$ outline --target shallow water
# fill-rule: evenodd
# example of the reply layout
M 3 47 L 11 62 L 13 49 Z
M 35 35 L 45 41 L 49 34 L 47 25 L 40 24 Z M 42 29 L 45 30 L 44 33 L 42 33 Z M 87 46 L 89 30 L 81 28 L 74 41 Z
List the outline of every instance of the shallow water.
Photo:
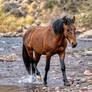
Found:
M 15 54 L 16 55 L 9 58 L 16 60 L 14 61 L 16 62 L 11 62 L 3 61 L 5 62 L 0 62 L 0 92 L 47 92 L 45 91 L 50 92 L 67 92 L 67 88 L 70 92 L 72 91 L 69 90 L 74 90 L 71 92 L 78 92 L 78 90 L 81 90 L 81 84 L 82 83 L 78 84 L 79 81 L 77 81 L 78 77 L 81 81 L 82 78 L 86 78 L 87 79 L 91 77 L 92 76 L 86 76 L 85 77 L 84 72 L 87 68 L 92 74 L 92 55 L 91 50 L 89 54 L 88 51 L 92 49 L 89 48 L 92 48 L 92 40 L 78 39 L 78 46 L 75 48 L 73 50 L 69 44 L 66 51 L 66 56 L 65 60 L 66 66 L 66 70 L 67 76 L 70 82 L 74 81 L 73 82 L 73 84 L 71 84 L 71 87 L 65 87 L 63 84 L 62 78 L 62 74 L 60 68 L 60 64 L 58 55 L 54 55 L 51 59 L 51 67 L 48 76 L 48 87 L 46 87 L 41 84 L 37 83 L 37 80 L 33 85 L 32 82 L 32 76 L 29 76 L 27 73 L 23 63 L 21 54 L 22 50 L 22 38 L 20 37 L 13 37 L 9 38 L 3 37 L 4 38 L 0 38 L 0 57 L 7 56 L 13 54 Z M 42 79 L 44 75 L 45 61 L 45 56 L 42 56 L 38 65 L 38 68 L 41 73 Z M 85 83 L 89 86 L 90 86 L 86 81 Z M 86 92 L 90 89 L 86 89 L 88 90 L 84 92 Z M 58 90 L 60 91 L 57 91 Z

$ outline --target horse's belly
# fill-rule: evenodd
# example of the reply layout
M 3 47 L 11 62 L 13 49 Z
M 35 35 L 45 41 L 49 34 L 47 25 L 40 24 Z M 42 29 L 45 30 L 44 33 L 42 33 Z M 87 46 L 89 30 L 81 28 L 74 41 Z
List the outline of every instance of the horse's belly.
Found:
M 32 40 L 32 46 L 33 50 L 40 54 L 42 54 L 43 49 L 43 45 L 42 38 L 41 36 L 36 36 L 38 37 L 34 36 Z

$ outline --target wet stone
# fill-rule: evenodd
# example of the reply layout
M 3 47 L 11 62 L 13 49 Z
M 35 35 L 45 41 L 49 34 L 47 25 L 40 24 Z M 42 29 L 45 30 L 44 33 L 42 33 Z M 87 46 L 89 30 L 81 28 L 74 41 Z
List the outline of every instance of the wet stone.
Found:
M 81 78 L 80 81 L 81 83 L 85 83 L 87 79 L 85 78 Z
M 84 71 L 84 75 L 89 76 L 91 76 L 92 74 L 88 69 Z
M 87 83 L 90 85 L 92 85 L 92 80 L 87 80 Z
M 77 86 L 75 87 L 79 86 L 79 82 L 75 81 L 74 80 L 73 86 Z
M 88 92 L 92 92 L 92 90 L 88 90 Z
M 42 89 L 44 90 L 48 87 L 44 87 Z
M 57 92 L 60 92 L 60 87 L 55 87 L 55 91 Z
M 92 80 L 92 76 L 90 76 L 89 79 Z
M 80 87 L 81 90 L 87 90 L 87 87 Z
M 79 77 L 74 80 L 79 81 L 80 81 L 80 78 Z
M 79 83 L 78 85 L 77 83 L 76 87 L 80 87 Z
M 89 85 L 88 88 L 90 90 L 92 90 L 92 85 Z
M 81 87 L 88 87 L 88 84 L 87 83 L 83 83 L 82 82 Z

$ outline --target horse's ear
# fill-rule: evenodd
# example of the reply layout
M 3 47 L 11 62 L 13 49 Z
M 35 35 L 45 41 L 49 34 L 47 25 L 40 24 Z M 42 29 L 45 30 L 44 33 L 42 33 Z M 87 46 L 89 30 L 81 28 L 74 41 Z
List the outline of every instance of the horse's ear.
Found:
M 67 19 L 65 15 L 64 20 L 64 24 L 67 24 Z
M 73 16 L 72 22 L 75 23 L 75 16 Z

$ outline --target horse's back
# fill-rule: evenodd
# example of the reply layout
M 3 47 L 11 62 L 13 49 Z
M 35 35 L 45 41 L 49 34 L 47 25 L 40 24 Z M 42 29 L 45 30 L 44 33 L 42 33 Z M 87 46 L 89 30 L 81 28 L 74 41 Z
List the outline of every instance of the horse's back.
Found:
M 36 51 L 42 53 L 43 52 L 43 48 L 45 48 L 45 42 L 48 35 L 48 31 L 50 35 L 51 33 L 51 25 L 44 27 L 40 26 L 32 27 L 27 31 L 23 37 L 23 41 L 26 46 L 30 48 L 32 48 Z

